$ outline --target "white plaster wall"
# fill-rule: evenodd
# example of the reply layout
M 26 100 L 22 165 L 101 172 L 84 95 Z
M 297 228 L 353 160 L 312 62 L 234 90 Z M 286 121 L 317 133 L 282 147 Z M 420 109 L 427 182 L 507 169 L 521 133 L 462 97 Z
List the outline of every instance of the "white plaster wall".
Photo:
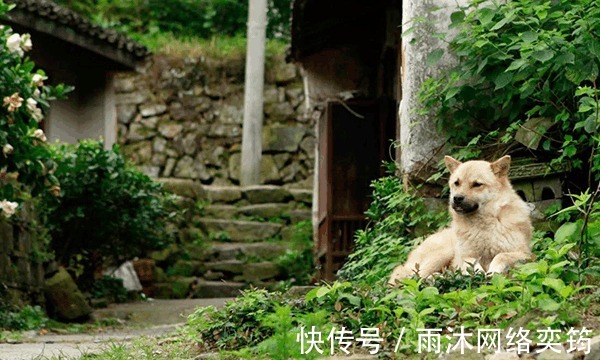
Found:
M 76 82 L 72 81 L 71 84 L 75 83 L 75 90 L 68 94 L 68 99 L 52 102 L 49 114 L 46 120 L 46 131 L 48 138 L 51 142 L 59 141 L 74 144 L 83 139 L 94 138 L 94 139 L 103 138 L 107 148 L 116 142 L 116 108 L 112 86 L 112 77 L 106 79 L 102 76 L 83 76 L 78 78 Z
M 406 29 L 414 25 L 410 20 L 416 17 L 422 17 L 428 19 L 428 24 L 419 24 L 417 30 L 402 38 L 402 100 L 399 108 L 401 156 L 401 166 L 405 174 L 413 175 L 429 162 L 429 165 L 434 165 L 440 157 L 444 155 L 444 151 L 438 151 L 443 144 L 443 137 L 437 132 L 435 122 L 431 116 L 417 116 L 416 113 L 420 106 L 417 95 L 424 81 L 446 69 L 456 61 L 447 51 L 447 43 L 433 37 L 434 33 L 447 32 L 451 13 L 457 10 L 457 6 L 466 5 L 467 0 L 404 0 L 403 5 L 403 25 Z M 444 55 L 438 63 L 432 66 L 427 66 L 426 61 L 429 53 L 438 48 L 442 48 L 446 50 Z M 434 12 L 434 8 L 440 9 Z M 436 157 L 432 158 L 437 151 Z

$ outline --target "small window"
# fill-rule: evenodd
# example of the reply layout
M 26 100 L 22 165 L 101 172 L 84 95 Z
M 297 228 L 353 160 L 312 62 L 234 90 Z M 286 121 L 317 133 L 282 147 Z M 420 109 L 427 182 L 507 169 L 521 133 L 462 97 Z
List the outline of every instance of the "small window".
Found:
M 516 191 L 519 196 L 525 201 L 528 201 L 526 197 L 525 192 L 522 190 L 518 190 Z
M 555 199 L 555 193 L 552 188 L 548 187 L 545 187 L 542 189 L 541 200 L 548 200 Z

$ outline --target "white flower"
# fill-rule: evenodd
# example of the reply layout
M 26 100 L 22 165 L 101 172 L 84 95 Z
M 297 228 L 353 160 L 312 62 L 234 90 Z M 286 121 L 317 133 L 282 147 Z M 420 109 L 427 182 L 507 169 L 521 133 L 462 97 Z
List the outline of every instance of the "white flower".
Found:
M 43 115 L 41 109 L 37 107 L 37 101 L 31 98 L 28 98 L 26 102 L 27 104 L 27 108 L 31 114 L 32 116 L 38 123 L 42 121 L 43 117 Z
M 0 202 L 0 207 L 5 217 L 9 218 L 10 217 L 14 214 L 17 207 L 18 207 L 18 203 L 16 202 L 12 202 L 6 200 L 6 199 L 1 201 Z
M 31 98 L 28 98 L 26 101 L 27 105 L 27 109 L 32 112 L 36 109 L 37 109 L 37 101 Z
M 13 152 L 14 148 L 13 146 L 7 143 L 7 144 L 4 145 L 2 150 L 5 155 L 11 154 Z
M 20 56 L 23 56 L 24 52 L 22 48 L 21 47 L 21 36 L 17 33 L 13 33 L 15 34 L 10 35 L 7 40 L 6 45 L 8 49 L 11 53 L 16 53 Z
M 37 73 L 33 75 L 32 79 L 32 83 L 37 86 L 43 86 L 44 82 L 47 78 L 47 77 Z
M 47 139 L 42 129 L 36 129 L 33 134 L 33 137 L 37 138 L 44 142 L 48 140 Z
M 8 112 L 12 112 L 16 111 L 19 107 L 21 107 L 23 100 L 24 99 L 20 97 L 18 93 L 15 93 L 10 96 L 4 97 L 3 101 L 3 105 L 8 107 Z
M 32 43 L 30 34 L 25 34 L 21 36 L 21 48 L 25 51 L 30 51 L 32 48 Z

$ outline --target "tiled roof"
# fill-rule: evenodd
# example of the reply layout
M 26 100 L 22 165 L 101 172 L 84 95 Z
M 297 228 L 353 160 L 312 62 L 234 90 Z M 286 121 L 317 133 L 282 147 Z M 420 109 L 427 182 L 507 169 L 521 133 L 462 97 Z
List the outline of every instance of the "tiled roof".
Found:
M 21 10 L 22 11 L 69 28 L 81 35 L 91 38 L 95 41 L 100 41 L 106 43 L 120 51 L 128 53 L 134 58 L 139 60 L 147 56 L 149 52 L 147 48 L 124 35 L 112 29 L 107 29 L 93 23 L 84 16 L 72 10 L 59 5 L 49 0 L 7 0 L 7 2 L 17 5 L 15 11 Z

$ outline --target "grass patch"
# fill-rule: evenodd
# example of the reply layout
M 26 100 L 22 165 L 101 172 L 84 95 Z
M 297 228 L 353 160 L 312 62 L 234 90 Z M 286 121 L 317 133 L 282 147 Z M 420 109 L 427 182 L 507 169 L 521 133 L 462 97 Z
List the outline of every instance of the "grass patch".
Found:
M 194 57 L 205 57 L 221 59 L 238 59 L 245 58 L 246 54 L 246 45 L 247 41 L 244 36 L 236 36 L 228 37 L 224 36 L 214 37 L 208 39 L 197 37 L 187 37 L 177 36 L 171 33 L 156 33 L 149 35 L 142 35 L 134 36 L 136 40 L 146 46 L 151 52 L 177 58 Z M 286 50 L 289 45 L 288 41 L 268 39 L 266 45 L 266 58 L 285 54 Z

